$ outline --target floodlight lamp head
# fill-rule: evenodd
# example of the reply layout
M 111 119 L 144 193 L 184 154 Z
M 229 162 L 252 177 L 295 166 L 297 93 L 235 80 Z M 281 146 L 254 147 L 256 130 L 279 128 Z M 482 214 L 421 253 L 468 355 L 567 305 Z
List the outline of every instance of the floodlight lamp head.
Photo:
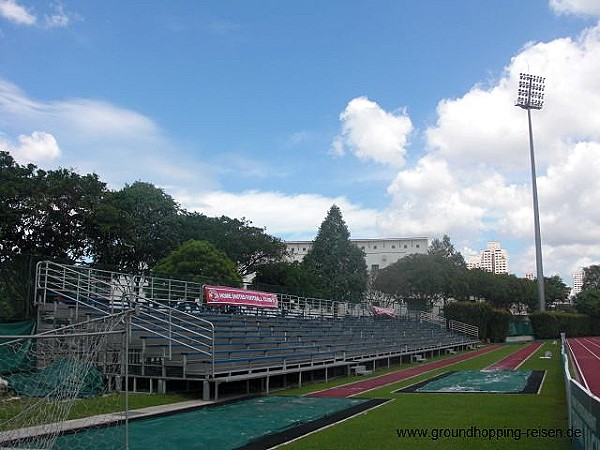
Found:
M 519 82 L 518 97 L 515 105 L 524 109 L 542 109 L 543 105 L 544 87 L 545 78 L 540 76 L 536 76 L 524 73 L 520 73 L 519 78 Z

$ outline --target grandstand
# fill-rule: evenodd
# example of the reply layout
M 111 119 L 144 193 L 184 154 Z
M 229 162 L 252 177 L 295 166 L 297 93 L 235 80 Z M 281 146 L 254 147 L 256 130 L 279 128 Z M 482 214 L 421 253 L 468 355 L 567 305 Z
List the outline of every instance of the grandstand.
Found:
M 217 399 L 222 391 L 250 392 L 256 390 L 268 393 L 271 389 L 302 384 L 305 380 L 324 379 L 354 373 L 367 373 L 373 369 L 413 360 L 422 361 L 429 357 L 470 347 L 478 342 L 478 328 L 421 312 L 387 310 L 388 318 L 377 314 L 379 309 L 367 303 L 355 304 L 277 294 L 270 294 L 245 291 L 254 296 L 263 294 L 268 304 L 230 301 L 212 304 L 205 287 L 195 283 L 125 274 L 41 261 L 37 268 L 36 283 L 36 301 L 38 308 L 38 333 L 126 310 L 134 310 L 128 342 L 120 365 L 118 357 L 100 359 L 97 365 L 111 383 L 120 389 L 126 372 L 130 389 L 164 393 L 172 387 L 201 388 L 205 399 Z M 240 289 L 220 288 L 227 290 L 231 298 L 244 295 Z

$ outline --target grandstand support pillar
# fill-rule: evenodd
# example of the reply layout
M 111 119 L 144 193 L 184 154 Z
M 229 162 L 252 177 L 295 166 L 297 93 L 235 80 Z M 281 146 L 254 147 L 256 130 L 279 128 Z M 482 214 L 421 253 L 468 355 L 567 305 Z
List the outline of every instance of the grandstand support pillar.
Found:
M 209 401 L 210 399 L 210 384 L 208 380 L 206 378 L 203 382 L 203 390 L 202 399 L 205 401 Z
M 270 378 L 267 374 L 266 381 L 266 387 L 265 385 L 266 389 L 264 390 L 266 390 L 266 394 L 269 395 L 270 379 Z
M 328 380 L 328 369 L 329 368 L 325 367 L 325 381 L 327 384 Z
M 218 401 L 218 381 L 215 380 L 214 385 L 214 391 L 215 389 L 214 398 L 215 402 Z
M 301 388 L 302 386 L 302 373 L 300 370 L 298 380 L 298 387 Z

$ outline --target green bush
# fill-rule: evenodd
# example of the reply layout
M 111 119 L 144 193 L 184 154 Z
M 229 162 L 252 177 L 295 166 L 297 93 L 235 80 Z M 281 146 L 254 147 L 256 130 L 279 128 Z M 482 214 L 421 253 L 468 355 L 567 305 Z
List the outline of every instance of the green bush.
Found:
M 588 336 L 593 333 L 593 321 L 591 317 L 583 314 L 560 312 L 535 312 L 530 315 L 536 339 L 555 339 L 559 337 L 561 332 L 565 332 L 568 337 Z

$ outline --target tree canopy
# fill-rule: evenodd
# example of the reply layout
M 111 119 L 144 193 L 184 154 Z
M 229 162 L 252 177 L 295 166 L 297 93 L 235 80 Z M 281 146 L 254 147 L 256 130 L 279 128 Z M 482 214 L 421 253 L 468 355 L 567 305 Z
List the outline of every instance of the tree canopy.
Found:
M 600 265 L 591 265 L 583 269 L 583 277 L 582 290 L 596 289 L 600 289 Z
M 180 216 L 180 239 L 185 240 L 193 239 L 200 240 L 207 240 L 223 251 L 236 263 L 238 271 L 243 277 L 256 272 L 258 267 L 269 262 L 280 261 L 285 255 L 286 247 L 283 241 L 267 234 L 263 228 L 254 227 L 251 222 L 245 219 L 233 219 L 225 216 L 217 217 L 208 217 L 202 214 L 186 212 Z
M 436 255 L 445 258 L 449 260 L 455 265 L 461 267 L 466 267 L 466 264 L 462 254 L 455 249 L 453 244 L 452 244 L 449 236 L 445 234 L 441 240 L 434 238 L 431 242 L 428 249 L 428 255 Z
M 155 265 L 152 272 L 155 276 L 196 282 L 202 284 L 208 283 L 233 284 L 241 283 L 241 278 L 236 269 L 235 264 L 226 254 L 207 241 L 190 240 L 180 246 Z

